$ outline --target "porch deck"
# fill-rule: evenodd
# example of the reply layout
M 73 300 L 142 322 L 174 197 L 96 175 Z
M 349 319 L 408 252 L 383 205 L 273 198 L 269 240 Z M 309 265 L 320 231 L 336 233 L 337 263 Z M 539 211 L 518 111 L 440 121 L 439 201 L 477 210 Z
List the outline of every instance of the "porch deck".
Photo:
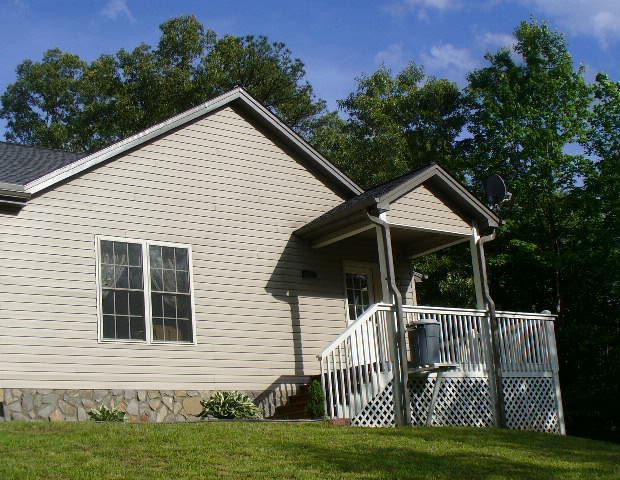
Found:
M 410 369 L 407 388 L 411 414 L 411 423 L 415 425 L 465 425 L 484 426 L 496 424 L 493 405 L 499 398 L 507 427 L 565 433 L 560 393 L 554 327 L 555 315 L 497 311 L 494 329 L 488 310 L 460 309 L 404 305 L 403 311 L 407 325 L 430 320 L 440 322 L 439 364 L 423 369 Z M 353 424 L 365 426 L 385 426 L 394 424 L 392 387 L 394 355 L 390 333 L 395 331 L 396 315 L 394 305 L 379 303 L 372 306 L 319 355 L 323 385 L 326 393 L 326 412 L 330 418 L 350 418 Z M 497 365 L 492 349 L 497 348 Z M 498 375 L 500 381 L 496 382 L 492 375 Z

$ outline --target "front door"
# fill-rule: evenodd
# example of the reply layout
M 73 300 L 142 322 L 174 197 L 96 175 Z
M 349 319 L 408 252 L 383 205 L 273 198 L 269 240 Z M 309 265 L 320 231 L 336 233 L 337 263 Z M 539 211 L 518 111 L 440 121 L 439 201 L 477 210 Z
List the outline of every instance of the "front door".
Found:
M 374 278 L 372 266 L 363 264 L 351 264 L 345 264 L 345 277 L 346 305 L 347 321 L 349 322 L 357 320 L 375 301 L 374 288 Z

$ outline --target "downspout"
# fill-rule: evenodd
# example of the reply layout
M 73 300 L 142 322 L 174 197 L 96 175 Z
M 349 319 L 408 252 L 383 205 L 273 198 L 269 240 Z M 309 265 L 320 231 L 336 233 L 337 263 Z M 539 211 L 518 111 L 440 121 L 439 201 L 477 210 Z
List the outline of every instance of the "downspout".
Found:
M 504 400 L 501 370 L 501 365 L 500 348 L 498 344 L 498 322 L 495 303 L 490 294 L 486 265 L 486 260 L 484 248 L 484 243 L 494 240 L 496 236 L 496 232 L 494 230 L 491 234 L 479 237 L 478 248 L 480 276 L 482 280 L 482 293 L 489 313 L 491 344 L 492 354 L 491 358 L 492 364 L 488 367 L 492 373 L 496 399 L 494 410 L 497 426 L 501 428 L 506 428 L 506 423 L 504 407 L 505 403 Z
M 395 410 L 399 411 L 399 415 L 395 415 L 395 420 L 398 425 L 400 416 L 400 425 L 411 425 L 411 408 L 409 399 L 407 383 L 408 377 L 408 366 L 402 296 L 396 282 L 394 268 L 391 241 L 391 236 L 389 224 L 380 218 L 367 212 L 368 219 L 380 229 L 382 234 L 387 280 L 388 287 L 393 296 L 396 307 L 396 328 L 394 333 L 393 344 L 395 354 L 393 387 L 394 399 Z

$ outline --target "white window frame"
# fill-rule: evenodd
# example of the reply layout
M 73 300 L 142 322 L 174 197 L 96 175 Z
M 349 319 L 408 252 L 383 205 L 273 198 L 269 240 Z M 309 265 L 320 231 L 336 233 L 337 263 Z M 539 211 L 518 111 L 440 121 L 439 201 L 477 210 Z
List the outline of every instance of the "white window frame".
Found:
M 196 345 L 197 341 L 193 268 L 193 258 L 191 245 L 185 244 L 120 237 L 100 235 L 95 235 L 96 280 L 97 298 L 97 331 L 98 343 L 119 343 L 165 345 Z M 101 280 L 101 250 L 100 245 L 101 241 L 112 241 L 141 244 L 142 248 L 144 300 L 145 309 L 144 316 L 146 333 L 145 340 L 133 339 L 112 339 L 103 337 L 102 287 Z M 187 249 L 190 287 L 190 303 L 193 341 L 189 342 L 181 341 L 166 341 L 153 339 L 153 328 L 151 300 L 150 257 L 150 245 L 156 246 L 180 248 Z
M 342 275 L 342 279 L 344 291 L 344 306 L 345 324 L 350 326 L 351 322 L 349 315 L 349 307 L 348 302 L 346 277 L 347 273 L 355 274 L 358 273 L 368 273 L 369 277 L 369 297 L 370 305 L 376 303 L 377 294 L 376 289 L 376 279 L 377 275 L 376 266 L 371 262 L 344 260 L 342 268 L 343 272 Z

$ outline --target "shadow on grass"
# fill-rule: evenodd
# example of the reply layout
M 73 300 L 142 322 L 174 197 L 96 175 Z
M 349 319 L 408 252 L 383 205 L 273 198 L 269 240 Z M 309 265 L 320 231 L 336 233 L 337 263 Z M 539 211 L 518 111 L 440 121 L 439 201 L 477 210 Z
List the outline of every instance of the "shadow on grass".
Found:
M 368 442 L 368 430 L 360 433 L 359 428 L 340 445 L 318 445 L 292 439 L 281 446 L 288 455 L 294 455 L 308 465 L 318 466 L 323 470 L 351 474 L 355 477 L 414 479 L 423 478 L 538 479 L 599 478 L 620 478 L 620 449 L 610 449 L 608 444 L 600 442 L 600 450 L 592 450 L 593 442 L 580 439 L 525 432 L 510 432 L 486 429 L 483 442 L 479 431 L 468 429 L 391 429 L 381 431 L 378 436 L 385 441 Z M 370 435 L 377 435 L 375 429 Z

